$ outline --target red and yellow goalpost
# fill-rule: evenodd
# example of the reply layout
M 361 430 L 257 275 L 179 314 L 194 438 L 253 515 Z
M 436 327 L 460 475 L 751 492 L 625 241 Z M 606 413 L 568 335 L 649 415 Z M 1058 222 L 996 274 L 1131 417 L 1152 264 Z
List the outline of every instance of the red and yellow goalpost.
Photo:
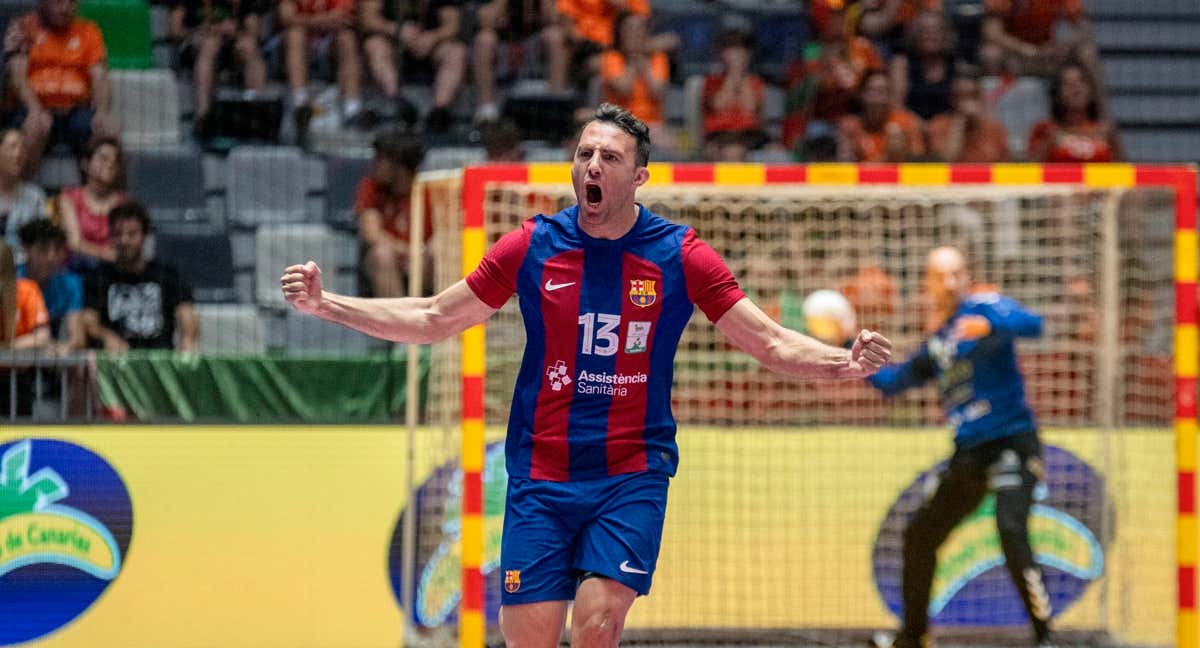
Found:
M 1175 381 L 1175 439 L 1177 480 L 1177 645 L 1181 648 L 1200 645 L 1197 612 L 1197 565 L 1200 534 L 1196 519 L 1197 411 L 1198 337 L 1197 324 L 1197 175 L 1195 167 L 1116 164 L 1061 165 L 1014 164 L 978 165 L 909 164 L 889 165 L 821 164 L 806 165 L 708 164 L 650 164 L 650 185 L 710 185 L 751 187 L 769 185 L 901 185 L 911 187 L 953 185 L 1076 185 L 1098 189 L 1161 187 L 1173 191 L 1175 219 L 1174 263 L 1175 293 L 1174 361 Z M 462 335 L 462 456 L 463 460 L 462 583 L 459 636 L 461 645 L 477 648 L 485 642 L 484 579 L 480 569 L 483 551 L 482 480 L 484 429 L 485 334 L 480 325 Z M 485 228 L 485 190 L 493 183 L 570 183 L 569 164 L 478 165 L 465 169 L 462 179 L 462 273 L 473 271 L 488 246 Z

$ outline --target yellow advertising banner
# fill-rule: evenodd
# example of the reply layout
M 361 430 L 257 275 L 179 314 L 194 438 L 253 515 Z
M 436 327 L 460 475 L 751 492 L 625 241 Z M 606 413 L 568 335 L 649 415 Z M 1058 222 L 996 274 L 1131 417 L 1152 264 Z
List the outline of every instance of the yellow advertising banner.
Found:
M 6 427 L 0 434 L 0 644 L 75 647 L 395 647 L 403 644 L 403 620 L 393 578 L 393 546 L 406 496 L 406 435 L 403 427 L 93 426 L 89 427 Z M 671 488 L 663 546 L 651 595 L 634 606 L 630 628 L 890 628 L 888 531 L 891 510 L 950 449 L 948 430 L 733 429 L 681 429 L 681 469 Z M 1166 643 L 1174 633 L 1173 438 L 1168 430 L 1125 430 L 1114 435 L 1068 430 L 1043 435 L 1081 490 L 1061 489 L 1034 512 L 1034 543 L 1078 585 L 1059 621 L 1062 627 L 1109 628 L 1127 642 Z M 987 522 L 972 518 L 943 548 L 935 600 L 951 616 L 977 576 L 999 556 Z M 454 521 L 449 515 L 423 534 L 447 534 L 422 574 L 419 614 L 434 617 L 452 607 L 457 585 Z M 485 562 L 491 607 L 505 583 L 497 566 L 499 523 L 494 506 L 503 496 L 498 445 L 485 462 Z M 457 445 L 441 430 L 421 430 L 416 482 L 429 484 L 452 473 L 440 468 Z M 65 583 L 61 590 L 34 587 L 42 576 Z M 1109 510 L 1101 524 L 1087 518 L 1097 510 Z

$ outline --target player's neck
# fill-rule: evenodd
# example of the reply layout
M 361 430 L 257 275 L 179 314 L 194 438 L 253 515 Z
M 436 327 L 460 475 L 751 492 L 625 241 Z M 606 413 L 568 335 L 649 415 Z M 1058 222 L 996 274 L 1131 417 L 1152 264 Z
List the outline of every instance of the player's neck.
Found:
M 627 234 L 636 224 L 640 210 L 639 206 L 635 203 L 625 208 L 618 208 L 611 211 L 593 216 L 589 216 L 582 209 L 579 213 L 578 221 L 580 229 L 589 236 L 596 239 L 615 240 L 620 238 Z

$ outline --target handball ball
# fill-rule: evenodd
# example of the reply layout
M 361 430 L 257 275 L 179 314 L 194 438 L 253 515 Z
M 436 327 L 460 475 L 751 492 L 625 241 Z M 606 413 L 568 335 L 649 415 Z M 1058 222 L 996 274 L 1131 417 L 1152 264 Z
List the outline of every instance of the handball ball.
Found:
M 857 334 L 855 313 L 849 301 L 839 292 L 827 289 L 821 289 L 812 293 L 803 301 L 802 310 L 809 335 L 827 344 L 839 346 Z

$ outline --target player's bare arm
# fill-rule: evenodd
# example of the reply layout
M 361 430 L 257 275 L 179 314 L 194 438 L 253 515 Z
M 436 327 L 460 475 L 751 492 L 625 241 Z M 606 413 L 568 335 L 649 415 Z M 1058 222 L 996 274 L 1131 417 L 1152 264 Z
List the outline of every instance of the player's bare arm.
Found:
M 379 298 L 359 298 L 323 291 L 321 279 L 321 270 L 314 261 L 301 265 L 293 265 L 286 268 L 281 279 L 281 289 L 287 301 L 300 311 L 343 325 L 373 336 L 395 342 L 426 344 L 444 340 L 486 320 L 497 311 L 476 297 L 464 281 L 459 281 L 433 297 Z
M 800 377 L 859 379 L 873 374 L 890 359 L 892 347 L 891 341 L 877 332 L 862 330 L 849 350 L 830 346 L 801 333 L 785 328 L 773 320 L 749 299 L 741 299 L 716 322 L 717 328 L 739 348 L 776 373 Z

